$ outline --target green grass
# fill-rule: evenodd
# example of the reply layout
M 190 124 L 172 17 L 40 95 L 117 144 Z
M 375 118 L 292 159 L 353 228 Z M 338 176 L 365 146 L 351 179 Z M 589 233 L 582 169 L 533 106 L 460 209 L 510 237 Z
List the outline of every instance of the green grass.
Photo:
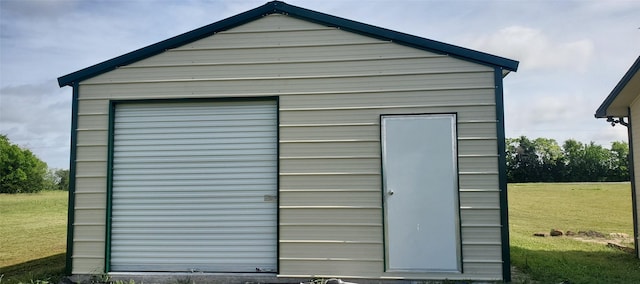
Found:
M 0 275 L 4 275 L 1 283 L 28 282 L 32 279 L 47 279 L 61 275 L 64 269 L 64 253 L 66 249 L 67 192 L 61 191 L 46 191 L 41 193 L 31 194 L 0 194 Z
M 21 263 L 0 268 L 0 275 L 3 275 L 2 284 L 8 283 L 7 284 L 29 283 L 34 284 L 37 280 L 50 282 L 51 283 L 58 283 L 64 275 L 65 261 L 65 253 L 58 254 Z
M 602 244 L 587 243 L 564 237 L 555 238 L 548 237 L 544 238 L 531 236 L 536 232 L 547 232 L 551 229 L 570 230 L 574 232 L 592 230 L 604 233 L 626 233 L 633 237 L 632 213 L 629 183 L 564 183 L 560 184 L 540 183 L 531 184 L 508 184 L 512 264 L 529 275 L 532 279 L 545 283 L 557 283 L 567 280 L 571 283 L 640 283 L 640 261 L 631 254 L 607 247 Z

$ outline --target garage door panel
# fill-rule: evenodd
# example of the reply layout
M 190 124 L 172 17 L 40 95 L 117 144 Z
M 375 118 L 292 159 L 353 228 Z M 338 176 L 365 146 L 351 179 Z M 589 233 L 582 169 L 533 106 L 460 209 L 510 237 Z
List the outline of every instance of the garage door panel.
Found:
M 190 192 L 181 192 L 182 186 L 170 185 L 165 184 L 152 186 L 139 186 L 131 185 L 127 186 L 121 185 L 123 192 L 120 196 L 131 196 L 131 198 L 145 198 L 152 191 L 156 198 L 169 198 L 174 199 L 178 198 L 201 197 L 219 197 L 229 195 L 233 195 L 242 196 L 243 194 L 254 195 L 252 191 L 269 192 L 262 189 L 266 186 L 275 186 L 276 184 L 275 180 L 272 182 L 264 182 L 257 184 L 252 184 L 246 183 L 230 185 L 231 184 L 199 185 L 190 185 Z M 241 192 L 236 191 L 236 189 L 243 189 L 241 188 L 247 189 Z
M 238 233 L 238 235 L 255 233 L 255 230 L 266 231 L 273 227 L 262 220 L 253 220 L 242 222 L 221 222 L 210 224 L 195 220 L 191 220 L 182 222 L 171 222 L 159 220 L 158 222 L 164 222 L 162 227 L 158 228 L 158 225 L 151 222 L 132 222 L 116 227 L 112 227 L 112 234 L 120 233 L 124 234 L 121 239 L 142 237 L 143 238 L 148 235 L 171 235 L 176 233 L 181 234 L 209 234 L 212 236 L 229 234 L 230 235 Z M 250 226 L 256 227 L 254 229 L 245 227 Z M 267 236 L 261 236 L 261 238 L 267 239 Z M 209 225 L 209 227 L 202 226 Z M 155 230 L 148 230 L 152 228 Z
M 158 187 L 159 189 L 163 186 L 177 186 L 181 187 L 186 186 L 198 186 L 225 187 L 231 185 L 237 186 L 248 185 L 260 185 L 275 184 L 275 181 L 271 181 L 262 179 L 245 179 L 240 181 L 238 180 L 223 180 L 219 181 L 214 184 L 207 180 L 185 180 L 173 179 L 171 180 L 130 180 L 114 181 L 113 184 L 114 187 L 121 186 L 125 187 L 130 186 L 151 186 Z
M 110 266 L 112 271 L 192 271 L 215 272 L 260 272 L 276 270 L 277 224 L 277 117 L 275 101 L 246 101 L 242 102 L 181 102 L 116 104 L 113 128 L 113 149 Z

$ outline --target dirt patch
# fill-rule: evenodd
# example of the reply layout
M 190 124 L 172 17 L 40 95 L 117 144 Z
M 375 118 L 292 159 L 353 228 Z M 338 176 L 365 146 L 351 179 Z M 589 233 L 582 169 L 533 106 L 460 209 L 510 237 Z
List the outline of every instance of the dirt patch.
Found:
M 563 234 L 556 234 L 555 236 L 562 236 L 576 240 L 584 242 L 601 244 L 609 247 L 623 251 L 629 253 L 634 253 L 633 242 L 634 244 L 633 238 L 627 234 L 623 233 L 611 233 L 607 234 L 600 232 L 592 230 L 586 231 L 578 231 L 577 233 L 572 231 L 567 231 Z M 553 232 L 555 231 L 555 229 L 551 229 L 552 234 L 545 234 L 545 237 L 550 236 L 554 236 Z M 539 233 L 533 234 L 535 235 Z
M 567 233 L 568 236 L 580 237 L 585 238 L 606 238 L 606 235 L 603 233 L 597 231 L 589 230 L 587 231 L 580 231 L 577 233 L 571 233 L 573 234 Z
M 622 233 L 613 233 L 606 235 L 601 233 L 595 234 L 579 234 L 579 231 L 577 236 L 569 236 L 572 238 L 584 242 L 602 244 L 608 247 L 616 249 L 623 251 L 627 253 L 634 253 L 633 244 L 633 238 L 629 237 L 629 235 Z

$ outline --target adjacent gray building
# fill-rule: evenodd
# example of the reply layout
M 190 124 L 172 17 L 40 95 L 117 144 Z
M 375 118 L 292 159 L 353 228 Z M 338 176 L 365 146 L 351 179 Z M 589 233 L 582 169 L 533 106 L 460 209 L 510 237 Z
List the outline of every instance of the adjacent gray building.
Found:
M 640 251 L 638 247 L 640 240 L 639 230 L 640 224 L 640 202 L 638 198 L 638 193 L 637 182 L 640 178 L 640 136 L 640 102 L 638 98 L 640 95 L 640 56 L 636 60 L 596 111 L 595 118 L 606 118 L 613 126 L 617 123 L 627 127 L 630 150 L 630 168 L 632 209 L 635 252 L 636 257 L 640 258 Z

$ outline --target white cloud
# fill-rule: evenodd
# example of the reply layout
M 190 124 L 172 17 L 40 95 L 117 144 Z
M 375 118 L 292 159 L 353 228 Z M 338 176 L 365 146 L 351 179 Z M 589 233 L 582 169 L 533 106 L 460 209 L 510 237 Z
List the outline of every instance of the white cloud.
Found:
M 506 132 L 507 137 L 527 136 L 531 138 L 543 137 L 555 139 L 560 144 L 569 139 L 574 139 L 586 143 L 591 141 L 609 148 L 611 141 L 627 141 L 627 128 L 620 125 L 613 127 L 603 119 L 596 119 L 593 114 L 599 102 L 586 96 L 581 92 L 570 93 L 565 90 L 549 91 L 549 95 L 543 93 L 549 89 L 544 89 L 528 93 L 523 96 L 505 100 Z
M 476 49 L 518 60 L 522 63 L 520 66 L 521 70 L 528 70 L 558 68 L 564 68 L 577 71 L 585 71 L 587 68 L 594 54 L 594 45 L 591 40 L 585 39 L 573 41 L 562 41 L 558 39 L 553 39 L 546 35 L 541 30 L 520 26 L 511 26 L 502 29 L 493 34 L 480 37 L 470 40 L 470 47 Z
M 54 79 L 41 83 L 30 85 L 9 86 L 0 88 L 0 133 L 6 134 L 11 141 L 34 152 L 39 158 L 47 162 L 50 167 L 61 168 L 67 168 L 70 137 L 71 97 L 64 89 L 58 89 Z

